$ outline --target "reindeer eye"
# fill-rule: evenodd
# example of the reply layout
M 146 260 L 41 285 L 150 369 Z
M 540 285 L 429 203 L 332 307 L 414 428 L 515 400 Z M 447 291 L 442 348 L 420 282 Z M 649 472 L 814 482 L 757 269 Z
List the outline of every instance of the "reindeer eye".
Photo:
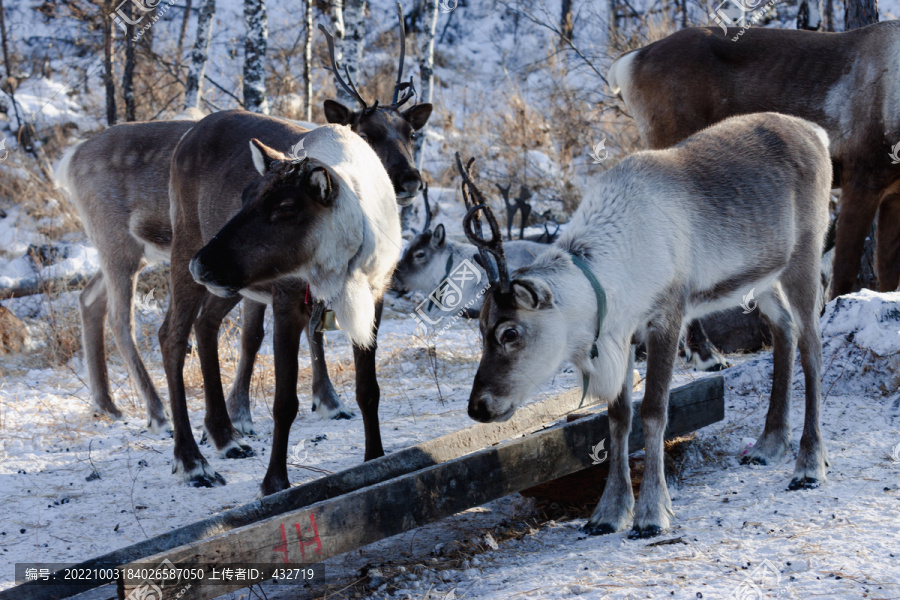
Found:
M 417 139 L 418 135 L 415 131 L 412 131 L 409 136 L 411 140 L 413 140 Z
M 425 254 L 426 254 L 424 250 L 419 250 L 414 253 L 414 257 L 418 259 L 420 259 L 425 258 Z
M 503 344 L 511 343 L 518 340 L 520 336 L 519 332 L 514 328 L 508 328 L 502 332 L 500 338 L 500 342 Z
M 365 133 L 361 133 L 361 132 L 357 134 L 365 141 L 368 141 L 368 137 Z

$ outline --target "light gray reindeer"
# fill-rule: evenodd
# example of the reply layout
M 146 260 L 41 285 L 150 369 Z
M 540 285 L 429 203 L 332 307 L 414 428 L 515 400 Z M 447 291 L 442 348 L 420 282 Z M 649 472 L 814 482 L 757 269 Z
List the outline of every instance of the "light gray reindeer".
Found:
M 690 319 L 739 304 L 743 295 L 754 289 L 760 310 L 771 324 L 774 341 L 773 385 L 765 427 L 747 460 L 761 465 L 776 462 L 792 447 L 788 413 L 797 341 L 805 377 L 806 411 L 799 452 L 789 489 L 814 488 L 825 481 L 827 461 L 819 425 L 821 346 L 818 318 L 821 295 L 819 273 L 832 173 L 826 133 L 818 125 L 772 112 L 731 118 L 696 134 L 669 150 L 637 152 L 594 180 L 562 237 L 531 265 L 507 274 L 499 227 L 460 163 L 464 183 L 479 204 L 468 211 L 464 224 L 470 241 L 496 256 L 499 267 L 481 313 L 483 353 L 469 398 L 468 415 L 481 422 L 503 421 L 568 359 L 588 378 L 587 392 L 609 402 L 611 444 L 610 474 L 600 502 L 584 529 L 591 535 L 622 531 L 634 515 L 631 537 L 653 537 L 668 527 L 673 514 L 663 470 L 663 443 L 667 420 L 668 390 L 683 324 Z M 646 386 L 641 412 L 646 454 L 646 465 L 636 511 L 628 466 L 628 445 L 632 416 L 630 377 L 634 360 L 633 339 L 644 339 L 648 350 Z M 483 239 L 472 221 L 483 209 L 492 228 L 492 240 Z

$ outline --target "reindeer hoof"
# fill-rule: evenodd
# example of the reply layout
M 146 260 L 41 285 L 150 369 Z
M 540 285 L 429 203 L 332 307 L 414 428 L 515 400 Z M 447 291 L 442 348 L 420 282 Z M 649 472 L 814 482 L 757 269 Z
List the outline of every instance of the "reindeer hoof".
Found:
M 342 410 L 332 417 L 333 420 L 339 420 L 348 419 L 346 420 L 352 419 L 355 415 L 351 412 L 346 410 Z
M 706 372 L 716 372 L 724 370 L 732 367 L 732 364 L 727 362 L 723 363 L 718 363 L 718 362 L 713 365 L 705 369 Z
M 606 535 L 615 533 L 616 531 L 609 523 L 598 523 L 596 524 L 586 523 L 581 530 L 588 535 Z
M 820 485 L 819 480 L 814 477 L 804 477 L 797 479 L 799 478 L 792 479 L 788 487 L 789 492 L 803 489 L 817 489 Z
M 189 485 L 199 488 L 202 487 L 209 488 L 226 485 L 226 481 L 222 476 L 215 472 L 211 475 L 201 474 L 195 476 L 189 480 Z
M 223 454 L 223 458 L 232 459 L 241 459 L 255 456 L 255 451 L 248 445 L 241 444 L 237 446 L 233 446 L 227 449 Z
M 150 432 L 156 435 L 167 435 L 171 437 L 173 434 L 173 428 L 165 417 L 159 418 L 149 417 L 146 425 Z
M 660 535 L 664 529 L 656 525 L 648 525 L 644 527 L 639 527 L 635 526 L 628 534 L 628 539 L 644 539 L 654 537 Z
M 765 458 L 758 456 L 748 456 L 741 457 L 740 463 L 743 465 L 758 465 L 765 466 L 769 464 Z
M 272 479 L 264 479 L 264 480 L 260 487 L 258 498 L 261 498 L 290 488 L 289 481 L 285 478 L 274 478 Z

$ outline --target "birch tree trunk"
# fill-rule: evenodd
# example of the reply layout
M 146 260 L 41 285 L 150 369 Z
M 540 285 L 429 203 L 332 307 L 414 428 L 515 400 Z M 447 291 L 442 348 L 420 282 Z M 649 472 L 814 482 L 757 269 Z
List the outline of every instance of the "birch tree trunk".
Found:
M 265 66 L 267 46 L 267 18 L 265 0 L 244 0 L 244 15 L 246 30 L 245 52 L 243 72 L 243 103 L 246 110 L 263 114 L 268 114 L 269 110 L 266 94 L 265 75 Z
M 135 63 L 135 44 L 134 40 L 136 29 L 134 23 L 135 10 L 133 2 L 128 2 L 126 6 L 126 11 L 128 18 L 126 22 L 125 43 L 125 59 L 122 82 L 122 90 L 125 107 L 125 122 L 132 122 L 136 120 L 136 114 L 133 83 L 134 79 Z
M 422 31 L 419 37 L 419 59 L 420 77 L 422 89 L 421 98 L 422 103 L 431 103 L 433 98 L 434 74 L 434 51 L 436 27 L 439 11 L 439 0 L 425 0 L 423 11 L 423 18 Z M 426 127 L 419 131 L 414 142 L 414 155 L 417 168 L 421 170 L 423 161 L 423 154 Z
M 184 109 L 198 108 L 201 94 L 201 87 L 208 55 L 211 38 L 213 19 L 215 12 L 215 0 L 201 0 L 199 11 L 196 40 L 190 55 L 190 64 L 185 86 L 185 100 Z
M 306 34 L 304 50 L 304 73 L 305 103 L 306 111 L 305 120 L 312 123 L 312 108 L 313 94 L 311 77 L 312 75 L 312 48 L 313 26 L 313 0 L 306 0 L 306 11 L 305 18 Z
M 104 78 L 106 98 L 107 124 L 110 126 L 115 125 L 117 119 L 116 112 L 115 86 L 114 75 L 114 48 L 115 30 L 114 19 L 107 17 L 113 10 L 113 2 L 105 2 L 102 21 L 104 34 Z
M 185 0 L 185 8 L 179 34 L 176 55 L 176 64 L 180 66 L 182 64 L 184 41 L 186 36 L 189 23 L 192 5 L 192 0 Z
M 6 77 L 9 78 L 13 76 L 11 63 L 9 55 L 8 45 L 7 30 L 5 22 L 5 9 L 3 4 L 3 0 L 0 0 L 0 42 L 2 42 L 2 47 L 3 59 L 6 72 Z
M 342 67 L 346 67 L 352 81 L 360 88 L 358 77 L 364 44 L 365 30 L 366 0 L 344 0 L 342 13 L 344 28 L 344 34 L 342 42 Z M 339 85 L 337 91 L 339 101 L 348 106 L 352 107 L 356 105 L 356 100 Z
M 878 9 L 877 0 L 845 0 L 845 30 L 847 31 L 878 22 Z

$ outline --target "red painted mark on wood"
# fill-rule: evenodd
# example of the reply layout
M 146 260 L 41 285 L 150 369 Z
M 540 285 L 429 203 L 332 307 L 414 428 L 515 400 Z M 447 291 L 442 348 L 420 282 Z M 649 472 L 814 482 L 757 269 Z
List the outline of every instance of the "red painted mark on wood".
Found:
M 313 512 L 310 515 L 310 529 L 313 535 L 313 537 L 308 540 L 303 539 L 301 526 L 298 522 L 294 524 L 296 530 L 301 552 L 301 560 L 305 560 L 305 546 L 314 544 L 316 545 L 315 549 L 316 553 L 321 553 L 322 546 Z
M 288 549 L 284 524 L 282 523 L 280 527 L 280 531 L 282 543 L 274 547 L 273 546 L 273 551 L 283 553 L 283 563 L 289 563 Z
M 310 530 L 312 537 L 304 541 L 301 524 L 294 523 L 301 555 L 301 561 L 305 561 L 305 547 L 315 544 L 315 553 L 321 553 L 322 546 L 314 514 L 309 515 L 310 521 Z M 286 536 L 285 527 L 285 523 L 280 525 L 281 544 L 272 547 L 274 552 L 283 554 L 283 563 L 289 563 L 289 553 Z

